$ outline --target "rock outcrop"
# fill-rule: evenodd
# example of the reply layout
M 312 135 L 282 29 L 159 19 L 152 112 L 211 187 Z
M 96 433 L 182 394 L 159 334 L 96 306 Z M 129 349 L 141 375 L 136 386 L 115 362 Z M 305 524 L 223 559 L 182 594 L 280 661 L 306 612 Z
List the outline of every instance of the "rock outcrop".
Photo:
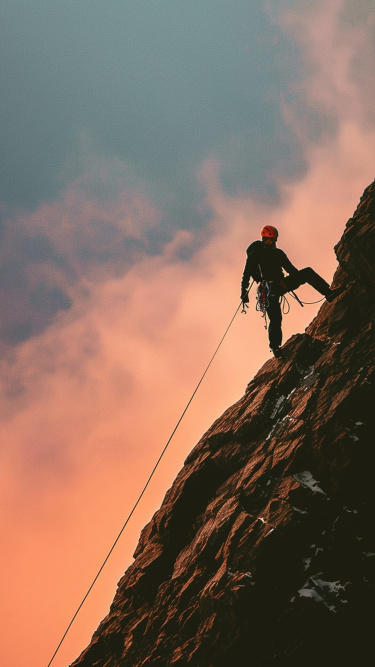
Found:
M 102 621 L 89 646 L 73 664 L 77 667 L 143 667 L 190 666 L 194 667 L 293 666 L 369 664 L 374 654 L 373 639 L 375 559 L 374 516 L 374 448 L 375 382 L 374 359 L 375 267 L 375 182 L 367 188 L 336 249 L 339 264 L 332 284 L 348 286 L 332 304 L 325 302 L 304 334 L 295 335 L 285 344 L 283 360 L 270 359 L 249 384 L 243 397 L 217 420 L 191 452 L 158 511 L 141 534 L 134 561 L 120 581 L 108 616 Z

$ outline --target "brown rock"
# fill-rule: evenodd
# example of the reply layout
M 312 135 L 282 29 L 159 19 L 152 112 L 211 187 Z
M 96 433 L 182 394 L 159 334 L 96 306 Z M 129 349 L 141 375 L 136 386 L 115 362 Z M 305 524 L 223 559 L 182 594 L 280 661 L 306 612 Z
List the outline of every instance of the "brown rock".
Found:
M 73 667 L 164 667 L 168 665 L 200 667 L 311 665 L 369 664 L 373 654 L 373 617 L 375 546 L 373 523 L 374 499 L 374 402 L 375 182 L 367 188 L 336 249 L 339 266 L 334 277 L 334 285 L 347 284 L 347 289 L 331 304 L 325 302 L 305 334 L 293 336 L 284 347 L 284 360 L 269 360 L 249 384 L 243 397 L 216 421 L 192 451 L 159 510 L 141 534 L 134 561 L 121 580 L 109 613 L 93 636 L 92 642 L 76 661 Z

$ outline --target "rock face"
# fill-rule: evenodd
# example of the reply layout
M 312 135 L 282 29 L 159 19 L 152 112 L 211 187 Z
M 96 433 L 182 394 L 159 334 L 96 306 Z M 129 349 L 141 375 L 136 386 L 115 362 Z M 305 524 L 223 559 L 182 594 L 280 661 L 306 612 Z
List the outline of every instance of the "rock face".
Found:
M 305 334 L 294 335 L 285 345 L 283 360 L 270 359 L 249 384 L 244 397 L 217 420 L 192 451 L 156 514 L 141 534 L 134 561 L 120 581 L 111 609 L 73 667 L 157 667 L 189 665 L 193 667 L 292 666 L 370 665 L 374 654 L 373 638 L 375 561 L 374 516 L 375 389 L 374 352 L 375 276 L 375 182 L 367 188 L 336 249 L 339 264 L 333 285 L 347 284 L 347 289 L 331 304 L 325 302 Z

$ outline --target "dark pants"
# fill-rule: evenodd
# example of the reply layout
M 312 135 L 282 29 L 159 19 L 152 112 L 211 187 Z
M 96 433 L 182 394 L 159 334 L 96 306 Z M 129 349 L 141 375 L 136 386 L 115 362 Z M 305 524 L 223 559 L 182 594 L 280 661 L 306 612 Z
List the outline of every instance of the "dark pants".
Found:
M 267 308 L 267 313 L 269 320 L 268 332 L 270 348 L 274 349 L 280 346 L 282 341 L 282 328 L 281 330 L 282 315 L 279 297 L 286 293 L 293 290 L 306 283 L 310 285 L 323 295 L 326 296 L 330 290 L 328 283 L 311 268 L 307 267 L 294 274 L 286 276 L 281 283 L 272 282 L 271 292 L 269 299 L 269 304 Z

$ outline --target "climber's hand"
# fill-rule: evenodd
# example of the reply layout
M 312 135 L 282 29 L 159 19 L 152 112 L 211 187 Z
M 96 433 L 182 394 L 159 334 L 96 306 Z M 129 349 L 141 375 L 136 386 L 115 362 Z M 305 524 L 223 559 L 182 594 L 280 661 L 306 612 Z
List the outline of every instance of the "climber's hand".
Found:
M 245 304 L 249 303 L 249 296 L 247 291 L 244 291 L 241 295 L 241 300 L 243 304 Z
M 249 306 L 248 307 L 249 300 L 249 296 L 247 291 L 243 291 L 241 295 L 241 300 L 242 308 L 241 312 L 245 314 L 246 314 L 246 310 Z

